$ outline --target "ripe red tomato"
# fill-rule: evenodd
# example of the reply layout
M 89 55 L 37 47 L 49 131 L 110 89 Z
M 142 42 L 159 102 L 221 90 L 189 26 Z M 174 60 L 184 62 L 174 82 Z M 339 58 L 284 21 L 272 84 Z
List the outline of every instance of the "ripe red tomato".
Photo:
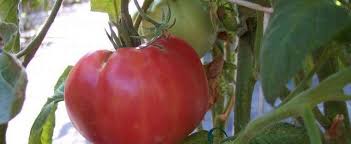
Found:
M 168 36 L 170 37 L 157 39 L 153 44 L 142 48 L 123 48 L 119 49 L 115 52 L 104 50 L 97 51 L 84 56 L 75 66 L 70 73 L 66 83 L 65 92 L 65 102 L 69 116 L 75 127 L 79 130 L 82 135 L 95 144 L 175 144 L 180 142 L 184 138 L 199 124 L 208 108 L 208 86 L 204 71 L 198 56 L 191 46 L 179 39 L 172 36 Z

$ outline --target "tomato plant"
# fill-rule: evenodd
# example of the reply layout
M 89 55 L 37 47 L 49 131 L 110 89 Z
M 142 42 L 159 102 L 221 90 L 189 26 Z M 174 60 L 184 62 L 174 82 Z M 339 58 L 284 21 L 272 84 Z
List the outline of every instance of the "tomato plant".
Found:
M 156 143 L 166 143 L 173 144 L 178 143 L 190 133 L 199 124 L 208 108 L 208 90 L 207 81 L 200 61 L 194 50 L 187 43 L 173 36 L 165 38 L 161 38 L 157 40 L 150 45 L 145 47 L 121 48 L 114 52 L 103 50 L 91 53 L 81 58 L 69 74 L 66 84 L 65 93 L 65 101 L 69 115 L 73 123 L 84 136 L 92 142 L 99 144 L 120 143 L 130 144 L 135 143 L 155 144 Z
M 189 43 L 196 50 L 197 54 L 201 57 L 208 51 L 211 49 L 216 39 L 216 27 L 211 20 L 210 16 L 210 12 L 208 6 L 204 4 L 201 0 L 162 0 L 156 1 L 150 6 L 148 13 L 152 18 L 156 20 L 161 21 L 163 15 L 171 14 L 171 19 L 175 20 L 175 24 L 170 28 L 170 32 L 175 35 L 183 39 Z M 146 21 L 144 21 L 141 26 L 141 33 L 146 35 L 150 34 L 150 30 L 151 24 Z M 168 6 L 170 11 L 167 11 Z
M 284 0 L 154 0 L 144 0 L 142 7 L 137 4 L 137 0 L 133 0 L 138 9 L 134 22 L 129 13 L 130 0 L 90 0 L 92 10 L 109 13 L 109 29 L 106 33 L 116 51 L 101 50 L 85 55 L 74 67 L 68 66 L 55 85 L 53 96 L 48 98 L 30 130 L 29 144 L 52 144 L 55 124 L 55 112 L 60 101 L 65 101 L 68 113 L 74 126 L 90 141 L 97 144 L 121 143 L 126 144 L 153 143 L 210 144 L 260 144 L 264 143 L 277 144 L 285 142 L 291 144 L 310 143 L 314 144 L 331 143 L 340 144 L 351 143 L 350 107 L 351 93 L 351 48 L 350 43 L 351 17 L 349 13 L 351 9 L 351 2 L 344 0 L 302 0 L 298 1 Z M 22 109 L 27 82 L 26 68 L 38 50 L 63 1 L 56 0 L 49 17 L 39 32 L 27 46 L 22 46 L 19 16 L 24 16 L 20 6 L 33 1 L 23 0 L 0 0 L 0 108 L 0 143 L 5 144 L 8 124 Z M 199 60 L 207 50 L 212 58 L 203 57 L 204 65 Z M 199 123 L 208 109 L 204 123 Z M 43 0 L 34 0 L 33 3 L 41 3 Z M 29 82 L 34 80 L 28 75 Z M 263 92 L 256 92 L 260 87 Z M 285 121 L 288 118 L 294 122 Z M 213 126 L 208 126 L 210 120 Z

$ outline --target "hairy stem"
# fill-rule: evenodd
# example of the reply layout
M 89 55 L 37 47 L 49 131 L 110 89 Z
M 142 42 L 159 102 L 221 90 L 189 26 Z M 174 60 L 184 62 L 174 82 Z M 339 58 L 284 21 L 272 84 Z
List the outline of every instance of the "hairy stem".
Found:
M 272 124 L 289 117 L 294 116 L 302 116 L 305 114 L 306 108 L 311 109 L 321 102 L 326 101 L 341 101 L 350 100 L 351 96 L 346 96 L 343 91 L 344 85 L 351 83 L 351 67 L 334 74 L 323 81 L 315 88 L 311 88 L 303 92 L 302 92 L 292 99 L 285 104 L 271 112 L 264 115 L 255 120 L 250 122 L 244 130 L 234 141 L 227 141 L 223 144 L 248 144 L 250 140 L 263 130 L 266 127 Z
M 145 0 L 142 7 L 141 8 L 142 11 L 146 13 L 148 9 L 153 2 L 155 0 Z M 142 17 L 139 12 L 134 23 L 134 27 L 136 30 L 137 32 L 138 30 L 142 20 Z
M 224 121 L 227 121 L 228 117 L 229 117 L 231 112 L 234 108 L 235 104 L 235 96 L 231 96 L 228 101 L 229 101 L 227 104 L 225 109 L 223 113 L 219 115 L 219 117 L 222 121 L 226 122 Z
M 275 123 L 276 122 L 286 118 L 292 115 L 297 115 L 296 110 L 294 114 L 289 107 L 292 105 L 281 107 L 272 112 L 267 113 L 261 117 L 260 117 L 253 121 L 249 123 L 246 127 L 238 136 L 234 141 L 228 141 L 223 144 L 248 144 L 253 137 L 254 137 L 264 129 L 264 128 L 269 126 Z
M 126 45 L 124 46 L 129 47 L 139 46 L 141 43 L 140 39 L 137 38 L 138 34 L 136 30 L 134 28 L 132 19 L 129 13 L 129 7 L 128 9 L 129 4 L 129 0 L 121 0 L 121 18 L 119 22 L 118 23 L 119 26 L 117 28 L 121 38 L 122 38 Z
M 63 0 L 56 0 L 56 1 L 53 8 L 51 13 L 40 31 L 34 39 L 30 42 L 28 46 L 18 53 L 15 55 L 19 58 L 26 56 L 24 60 L 23 65 L 26 67 L 34 56 L 37 51 L 39 48 L 47 33 L 49 29 L 54 21 L 61 6 Z
M 234 115 L 235 121 L 234 119 L 235 129 L 235 133 L 237 133 L 243 129 L 247 124 L 250 120 L 251 108 L 252 94 L 255 82 L 253 75 L 254 69 L 254 63 L 253 59 L 252 46 L 250 43 L 251 36 L 248 33 L 240 38 L 238 50 L 238 67 L 236 80 L 237 80 L 235 93 L 236 99 L 234 112 L 235 116 Z

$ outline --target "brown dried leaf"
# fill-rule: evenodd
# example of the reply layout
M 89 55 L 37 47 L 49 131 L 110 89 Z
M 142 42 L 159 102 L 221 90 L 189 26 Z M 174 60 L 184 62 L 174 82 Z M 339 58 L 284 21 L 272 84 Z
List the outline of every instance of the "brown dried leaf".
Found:
M 209 64 L 205 66 L 207 79 L 208 79 L 209 89 L 210 99 L 209 104 L 210 102 L 210 107 L 208 108 L 211 108 L 214 103 L 215 103 L 217 99 L 220 95 L 219 84 L 219 77 L 223 69 L 224 60 L 222 55 L 218 55 L 220 56 L 215 57 L 215 59 Z

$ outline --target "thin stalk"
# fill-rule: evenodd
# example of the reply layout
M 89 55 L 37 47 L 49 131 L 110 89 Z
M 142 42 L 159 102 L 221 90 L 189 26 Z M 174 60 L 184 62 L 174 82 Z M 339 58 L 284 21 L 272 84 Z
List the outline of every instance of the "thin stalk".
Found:
M 319 107 L 314 107 L 313 110 L 313 112 L 317 121 L 319 122 L 324 129 L 328 129 L 331 123 L 331 122 L 328 118 L 324 116 L 322 112 L 317 108 Z
M 23 64 L 26 67 L 31 60 L 32 59 L 39 48 L 47 33 L 49 29 L 54 21 L 61 6 L 63 0 L 56 0 L 56 1 L 52 10 L 52 11 L 49 16 L 42 28 L 35 38 L 30 42 L 28 46 L 18 53 L 16 54 L 17 58 L 22 58 L 20 57 L 26 56 L 24 61 Z
M 254 63 L 252 50 L 252 46 L 250 43 L 250 36 L 251 35 L 247 34 L 240 38 L 238 50 L 238 58 L 236 84 L 235 93 L 236 99 L 234 113 L 235 114 L 234 119 L 235 129 L 235 133 L 237 133 L 243 129 L 247 124 L 250 120 L 251 108 L 252 94 L 255 82 L 254 76 L 253 71 L 254 73 Z
M 260 79 L 258 78 L 259 73 L 260 61 L 260 54 L 259 56 L 262 40 L 266 24 L 265 26 L 265 15 L 268 13 L 266 13 L 258 11 L 256 13 L 256 22 L 257 20 L 256 26 L 256 30 L 254 48 L 254 55 L 255 71 L 255 75 L 256 79 Z M 258 115 L 263 114 L 264 110 L 264 96 L 262 95 L 260 95 L 258 101 Z M 263 5 L 270 5 L 264 0 L 258 0 L 257 3 Z
M 215 104 L 212 109 L 213 121 L 213 127 L 216 128 L 223 130 L 225 127 L 225 123 L 219 117 L 219 116 L 223 111 L 224 107 L 223 109 L 224 102 L 224 98 L 221 94 L 221 96 L 217 98 L 217 102 Z M 213 132 L 214 138 L 214 143 L 216 144 L 220 142 L 223 138 L 224 136 L 222 132 L 220 131 L 215 131 Z
M 121 18 L 118 25 L 122 25 L 116 28 L 120 31 L 123 30 L 121 37 L 126 43 L 126 47 L 131 47 L 138 46 L 142 43 L 141 42 L 139 38 L 137 38 L 138 34 L 136 30 L 134 28 L 132 19 L 129 13 L 129 0 L 121 0 Z
M 220 120 L 221 119 L 225 124 L 228 118 L 229 118 L 230 114 L 234 109 L 235 103 L 235 85 L 229 84 L 230 87 L 232 87 L 233 91 L 230 91 L 230 93 L 227 93 L 227 103 L 223 112 L 219 116 Z M 228 62 L 233 63 L 235 63 L 235 58 L 230 58 L 232 57 L 231 44 L 229 42 L 225 42 L 224 45 L 225 60 Z M 232 76 L 235 77 L 236 75 L 236 71 L 232 71 L 234 72 L 230 74 L 234 75 Z M 234 79 L 231 81 L 227 83 L 234 83 L 235 80 Z
M 144 11 L 139 5 L 137 0 L 134 0 L 135 5 L 138 10 L 140 16 L 146 20 L 147 21 L 151 23 L 156 26 L 158 26 L 159 25 L 157 21 L 154 20 L 145 13 Z
M 231 96 L 230 98 L 229 96 L 229 102 L 227 104 L 225 109 L 223 113 L 219 115 L 219 118 L 224 122 L 226 122 L 228 118 L 229 117 L 231 112 L 234 108 L 235 104 L 235 96 Z
M 248 144 L 251 139 L 259 133 L 266 127 L 279 121 L 289 117 L 296 116 L 303 116 L 307 107 L 309 109 L 314 107 L 318 104 L 324 101 L 341 101 L 350 100 L 351 96 L 347 96 L 342 92 L 343 87 L 351 81 L 351 67 L 350 67 L 335 74 L 334 74 L 327 79 L 321 82 L 316 88 L 312 88 L 302 92 L 298 95 L 289 101 L 285 104 L 278 108 L 273 111 L 266 114 L 249 123 L 245 129 L 238 136 L 235 140 L 228 140 L 223 144 Z
M 258 78 L 260 63 L 260 50 L 263 34 L 263 29 L 264 14 L 261 12 L 256 12 L 256 22 L 257 20 L 256 27 L 255 39 L 254 46 L 254 59 L 255 75 L 256 79 Z
M 150 7 L 154 0 L 145 0 L 142 7 L 141 8 L 142 11 L 146 13 L 149 7 Z M 142 20 L 142 16 L 140 15 L 140 11 L 137 15 L 136 19 L 134 23 L 134 27 L 136 30 L 137 32 L 138 30 Z

